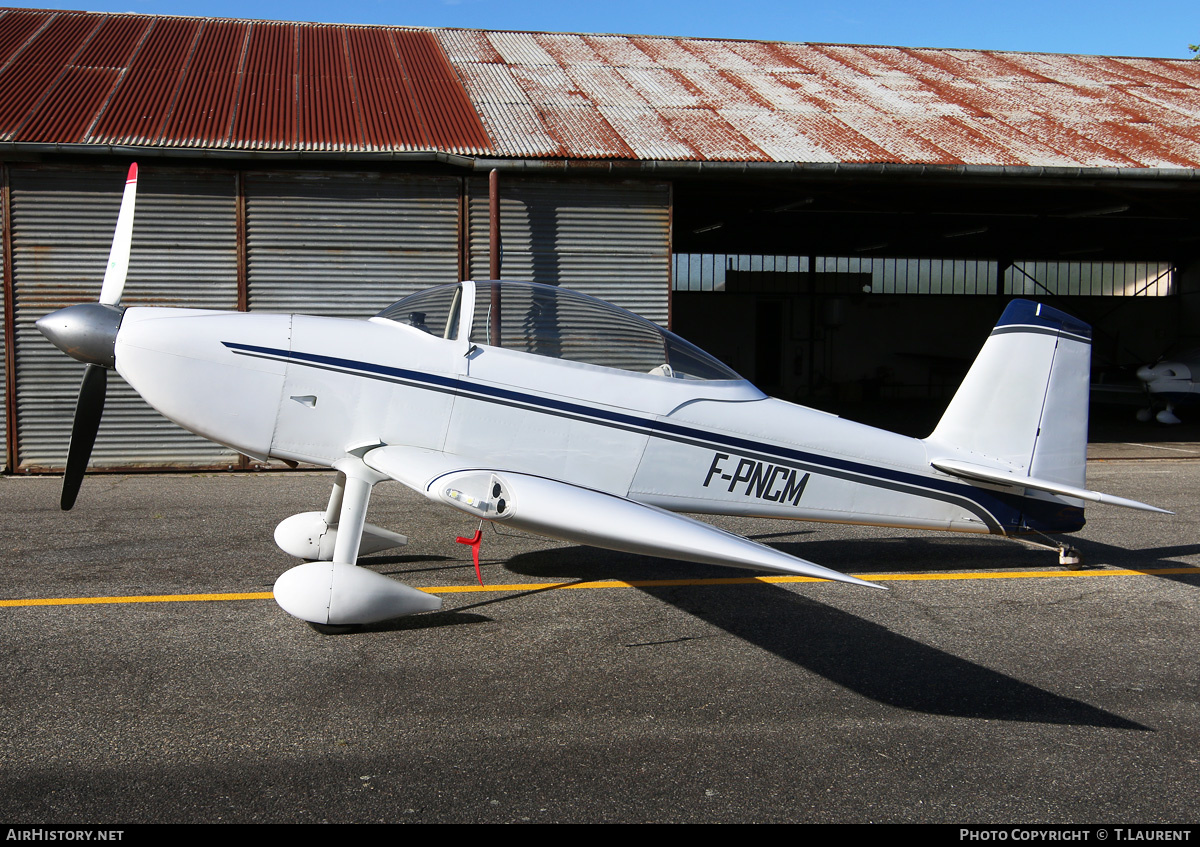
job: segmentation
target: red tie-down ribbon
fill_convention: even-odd
[[[480,586],[484,584],[482,578],[479,561],[482,535],[482,521],[480,526],[472,537],[468,538],[459,536],[455,538],[457,543],[469,545],[472,550],[474,564],[477,576]]]

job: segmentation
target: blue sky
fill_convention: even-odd
[[[1200,0],[1020,0],[957,2],[950,0],[837,0],[817,3],[774,0],[596,0],[589,2],[539,2],[535,0],[342,0],[338,2],[298,0],[84,0],[75,4],[25,3],[0,0],[5,6],[84,8],[88,10],[309,21],[600,33],[643,34],[930,47],[950,47],[1173,58],[1190,58],[1189,43],[1200,43]]]

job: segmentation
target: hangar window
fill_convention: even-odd
[[[830,288],[831,283],[836,285],[839,275],[853,274],[863,279],[863,285],[857,290],[871,294],[949,294],[960,295],[993,294],[997,291],[998,265],[995,261],[932,258],[914,259],[879,257],[816,257],[816,293],[843,293],[840,288],[834,290]]]
[[[999,278],[998,264],[994,261],[949,259],[912,259],[877,257],[819,257],[743,254],[674,254],[674,291],[725,291],[738,293],[895,294],[996,294]]]
[[[758,294],[896,294],[1050,296],[1165,296],[1174,293],[1173,269],[1168,263],[1054,262],[1016,261],[1005,265],[993,260],[927,258],[795,256],[784,255],[675,253],[673,288],[677,291],[701,291]]]
[[[1085,262],[1053,263],[1029,261],[1014,262],[1006,269],[1004,294],[1029,297],[1050,296],[1169,296],[1175,292],[1173,268],[1169,263],[1137,263]]]

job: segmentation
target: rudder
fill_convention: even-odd
[[[932,451],[968,462],[1009,470],[1016,474],[1082,488],[1085,484],[1091,342],[1090,326],[1054,308],[1026,300],[1015,300],[1006,308],[935,429],[926,441]]]

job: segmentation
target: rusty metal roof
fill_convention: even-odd
[[[943,164],[1062,167],[1193,168],[1200,166],[1200,62],[961,50],[730,41],[682,38],[437,30],[437,36],[475,104],[498,152],[518,156],[724,161]]]
[[[489,153],[489,140],[464,90],[430,31],[395,27],[366,27],[12,9],[0,10],[0,142],[298,151],[437,151],[466,154]]]
[[[706,39],[334,25],[0,9],[0,142],[245,150],[357,152],[431,151],[510,158],[601,159],[720,162],[865,163],[1110,168],[1200,168],[1200,61],[982,51],[710,40]]]

